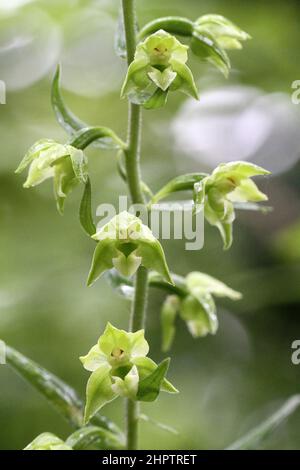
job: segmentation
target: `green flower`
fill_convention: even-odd
[[[214,37],[215,41],[219,44],[219,46],[225,49],[241,49],[242,47],[241,41],[245,41],[251,39],[250,35],[242,30],[236,25],[232,22],[226,18],[220,15],[213,14],[210,14],[199,17],[196,21],[195,24],[195,30],[199,33],[204,34],[208,34]]]
[[[39,141],[32,146],[27,153],[17,169],[15,173],[21,173],[29,164],[29,169],[27,178],[23,186],[27,188],[33,187],[38,185],[49,178],[53,178],[54,190],[58,211],[63,213],[66,196],[80,183],[86,183],[88,177],[87,168],[87,159],[82,151],[68,144],[64,145],[51,140],[44,139]]]
[[[220,297],[227,297],[233,300],[238,300],[242,297],[240,293],[230,288],[220,281],[206,274],[199,272],[193,272],[188,274],[185,280],[185,295],[181,297],[174,295],[169,296],[165,301],[162,308],[161,315],[162,328],[163,336],[162,347],[164,351],[169,350],[175,337],[175,321],[178,314],[185,321],[188,328],[193,337],[202,337],[208,334],[215,334],[218,328],[218,320],[216,314],[216,307],[213,296]]]
[[[241,49],[242,45],[241,42],[250,39],[250,35],[243,31],[237,26],[229,20],[222,16],[211,14],[199,17],[194,24],[194,30],[192,35],[191,46],[192,52],[202,59],[212,64],[222,71],[222,73],[227,77],[230,69],[230,61],[226,51],[228,49]]]
[[[224,243],[224,249],[230,248],[232,241],[232,224],[235,219],[234,202],[259,202],[268,200],[267,196],[258,189],[256,185],[251,179],[252,176],[270,174],[270,172],[256,165],[250,163],[239,161],[219,165],[212,174],[206,177],[194,185],[194,198],[197,211],[197,204],[204,204],[204,211],[206,220],[212,225],[216,226],[219,230]]]
[[[165,391],[171,393],[176,393],[177,391],[170,382],[165,379],[165,374],[158,374],[160,367],[153,361],[150,358],[146,357],[149,351],[149,346],[144,337],[144,329],[133,333],[129,333],[123,330],[119,330],[108,323],[103,335],[99,338],[98,343],[92,347],[88,354],[80,359],[85,369],[92,372],[87,384],[86,396],[85,422],[88,422],[94,414],[98,411],[107,403],[120,396],[129,398],[133,400],[145,401],[151,401],[156,398],[160,391]],[[154,395],[149,399],[149,384],[145,390],[148,380],[151,384],[151,391]]]
[[[188,57],[187,53],[188,47],[182,44],[173,36],[163,30],[159,30],[140,43],[137,47],[134,59],[130,65],[121,92],[121,96],[127,95],[131,101],[138,104],[142,104],[147,108],[151,108],[163,106],[167,100],[168,92],[179,90],[197,99],[198,99],[198,94],[192,73],[186,64]]]
[[[53,434],[51,433],[45,432],[47,433],[43,433],[37,437],[29,444],[28,444],[24,450],[55,450],[53,451],[62,450],[73,450],[70,446],[66,445],[65,442]]]
[[[146,225],[142,224],[141,220],[128,212],[124,211],[115,217],[98,231],[92,238],[98,241],[94,254],[91,268],[88,279],[88,285],[90,285],[106,271],[114,267],[122,274],[126,276],[130,276],[134,274],[141,265],[147,268],[155,270],[163,276],[168,282],[173,283],[170,275],[163,250],[160,243],[153,235],[151,231]]]

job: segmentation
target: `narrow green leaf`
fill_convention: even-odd
[[[277,427],[297,410],[300,405],[300,395],[294,395],[285,402],[281,408],[259,425],[253,429],[247,434],[239,439],[228,447],[227,446],[227,450],[246,450],[257,449],[260,444],[272,433],[274,432]]]
[[[105,450],[107,449],[112,450],[116,450],[124,448],[124,444],[121,439],[114,434],[109,431],[99,427],[95,426],[87,426],[79,429],[69,436],[67,440],[66,439],[66,444],[71,447],[75,450]]]
[[[183,17],[173,16],[167,16],[169,17],[164,17],[156,19],[146,24],[141,30],[138,36],[140,40],[151,34],[156,32],[161,29],[171,34],[188,37],[192,35],[194,26],[194,23],[188,19]]]
[[[162,383],[165,377],[169,367],[170,359],[169,357],[161,362],[153,372],[145,378],[140,381],[137,394],[137,400],[142,401],[150,402],[155,400],[159,394]]]
[[[51,101],[54,112],[57,120],[60,125],[65,129],[67,133],[72,135],[80,129],[88,127],[88,125],[75,116],[67,107],[65,104],[61,94],[60,85],[61,69],[59,64],[53,79],[51,93]]]
[[[176,177],[170,181],[154,195],[151,201],[151,204],[154,204],[165,198],[169,195],[176,192],[188,190],[193,190],[195,183],[197,183],[207,176],[209,176],[205,173],[190,173],[192,174],[187,174]]]
[[[81,225],[86,233],[90,236],[94,235],[96,232],[96,227],[93,220],[92,212],[91,189],[91,185],[89,177],[86,183],[81,202],[80,206],[79,215]]]
[[[79,132],[79,134],[75,138],[75,147],[83,149],[92,142],[96,146],[105,149],[114,149],[119,147],[121,142],[117,137],[110,129],[98,127],[95,128],[77,118],[73,113],[66,105],[61,94],[60,84],[61,68],[58,66],[52,82],[51,99],[52,106],[57,120],[67,133],[72,136]],[[105,129],[111,132],[111,134],[102,135],[101,130]],[[98,132],[100,137],[96,137],[91,130],[97,130],[94,134]],[[86,135],[82,136],[79,131],[83,131],[84,135],[88,130],[88,139]],[[92,138],[88,144],[85,142]]]
[[[6,358],[7,362],[15,371],[19,373],[22,378],[29,383],[44,396],[61,415],[76,428],[81,427],[83,422],[83,412],[84,406],[81,400],[75,391],[69,386],[53,374],[7,345],[6,350]],[[93,424],[100,426],[117,434],[121,434],[116,425],[105,417],[100,415],[96,415],[93,420]]]
[[[91,144],[96,142],[104,148],[108,149],[125,148],[126,144],[109,128],[101,126],[97,127],[86,127],[74,133],[70,141],[70,145],[79,149],[84,149]]]
[[[6,352],[7,354],[7,363],[23,377],[28,382],[48,399],[49,401],[73,426],[78,427],[82,425],[82,402],[74,390],[54,375],[34,362],[24,356],[15,350],[7,346]]]

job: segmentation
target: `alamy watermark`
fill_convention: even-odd
[[[6,364],[6,346],[4,342],[5,341],[0,340],[0,365],[2,365]]]
[[[0,80],[0,104],[6,104],[6,85],[4,81]]]
[[[299,365],[300,363],[300,340],[294,340],[291,346],[291,347],[293,351],[291,357],[291,362],[295,365]]]
[[[125,211],[137,216],[141,219],[142,223],[149,226],[154,236],[164,240],[186,240],[185,249],[189,251],[196,250],[200,250],[204,244],[204,207],[198,204],[195,212],[195,207],[192,201],[177,201],[157,204],[153,204],[149,210],[145,205],[139,204],[129,205],[128,196],[119,196],[118,208],[111,204],[100,204],[97,208],[96,215],[100,220],[97,225],[97,232],[114,217],[119,214]],[[137,239],[139,234],[137,233]]]
[[[295,90],[292,94],[292,103],[298,105],[300,104],[300,80],[296,80],[292,83],[291,88]]]

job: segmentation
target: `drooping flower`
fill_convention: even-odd
[[[48,450],[46,451],[52,450],[56,451],[61,450],[74,450],[70,447],[66,443],[56,436],[54,434],[46,432],[47,433],[43,433],[35,438],[30,444],[28,444],[24,450]]]
[[[255,183],[251,179],[253,176],[270,174],[270,172],[256,165],[246,162],[238,161],[219,165],[212,174],[204,178],[194,186],[194,196],[196,211],[197,209],[197,204],[204,205],[204,211],[206,220],[212,225],[216,226],[219,230],[224,243],[224,249],[228,249],[232,243],[232,225],[235,218],[234,203],[241,202],[259,202],[268,200],[267,196],[259,190]]]
[[[199,272],[192,272],[187,275],[184,284],[186,294],[182,297],[175,295],[168,296],[163,305],[161,313],[162,330],[163,336],[162,347],[164,351],[169,350],[174,339],[176,330],[175,325],[177,314],[185,321],[188,328],[193,337],[202,337],[208,334],[215,334],[218,328],[218,319],[216,313],[216,307],[213,296],[218,297],[227,297],[233,300],[238,300],[242,297],[240,293],[230,288],[220,281],[206,274]]]
[[[87,159],[84,154],[83,151],[67,144],[66,145],[60,144],[52,140],[45,139],[39,141],[32,146],[24,157],[15,173],[21,173],[29,165],[28,175],[23,188],[30,188],[38,185],[47,179],[53,178],[54,192],[57,204],[58,212],[63,213],[66,196],[80,183],[85,184],[88,178],[87,167]]]
[[[133,333],[118,329],[108,323],[104,332],[100,337],[97,344],[93,346],[87,355],[80,358],[84,368],[92,373],[87,384],[86,395],[85,422],[89,421],[93,415],[107,403],[120,396],[139,401],[153,401],[158,395],[160,391],[165,391],[171,393],[176,393],[177,391],[172,384],[165,379],[165,375],[168,367],[164,367],[163,374],[161,370],[163,368],[147,357],[149,350],[149,346],[144,337],[144,329]]]
[[[122,274],[126,276],[130,276],[134,274],[140,265],[158,272],[170,283],[172,282],[162,247],[158,240],[154,237],[151,231],[147,226],[143,224],[139,218],[125,211],[123,211],[112,219],[95,234],[92,238],[98,241],[94,254],[91,268],[88,279],[88,285],[90,285],[106,271],[114,267]]]
[[[148,108],[160,107],[165,104],[169,91],[174,91],[178,90],[198,99],[198,94],[192,73],[186,64],[188,57],[187,53],[188,47],[182,44],[173,36],[163,30],[159,30],[150,36],[142,42],[138,44],[133,62],[130,65],[122,88],[121,95],[123,96],[127,95],[132,102],[143,105]]]
[[[210,63],[218,68],[227,77],[231,66],[229,58],[226,52],[227,49],[241,49],[242,45],[241,42],[250,39],[250,35],[243,31],[237,26],[229,20],[221,15],[210,14],[202,16],[195,21],[191,42],[191,51],[201,59]]]

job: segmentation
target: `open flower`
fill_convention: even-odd
[[[215,334],[218,328],[218,319],[216,313],[216,307],[213,296],[220,297],[227,297],[233,300],[238,300],[242,297],[240,293],[230,288],[220,281],[206,274],[199,272],[191,272],[185,279],[184,285],[186,293],[183,297],[172,295],[167,298],[163,305],[161,315],[163,338],[163,342],[162,347],[165,352],[170,348],[175,336],[175,321],[178,314],[186,322],[188,329],[193,337],[202,337],[208,334]]]
[[[122,274],[126,276],[130,276],[134,274],[140,265],[158,272],[170,283],[172,282],[162,247],[158,240],[154,237],[150,229],[142,223],[140,219],[125,211],[123,211],[112,219],[97,232],[92,238],[98,241],[94,254],[91,268],[88,279],[88,285],[90,285],[106,271],[114,267]]]
[[[130,100],[138,104],[142,104],[147,108],[159,107],[165,104],[169,91],[179,90],[197,99],[198,99],[198,94],[192,74],[186,63],[188,59],[187,51],[189,47],[182,44],[173,36],[162,30],[160,30],[150,36],[144,41],[138,44],[133,62],[129,66],[126,78],[122,88],[121,95],[123,96],[127,95]]]
[[[24,450],[48,450],[46,451],[52,450],[56,451],[61,450],[73,450],[70,446],[66,445],[65,442],[53,434],[51,433],[45,432],[47,433],[43,433],[35,438],[30,444],[28,444]]]
[[[129,333],[123,330],[119,330],[108,323],[103,335],[101,335],[96,345],[92,347],[88,354],[80,359],[85,369],[92,372],[87,384],[87,395],[85,413],[85,422],[89,421],[93,415],[107,403],[113,400],[119,396],[127,397],[133,400],[146,401],[153,401],[158,395],[160,390],[175,394],[177,391],[170,382],[165,379],[165,375],[167,371],[167,367],[165,362],[158,365],[147,356],[150,347],[144,337],[144,329],[133,333]]]
[[[243,202],[259,202],[268,200],[267,196],[259,190],[255,183],[251,179],[252,176],[270,174],[270,172],[256,165],[246,162],[238,161],[219,165],[212,174],[204,178],[199,183],[195,183],[194,190],[195,207],[197,211],[197,204],[204,204],[204,211],[206,220],[212,225],[216,226],[220,231],[224,244],[224,249],[228,249],[232,243],[232,224],[235,219],[234,203]]]
[[[76,148],[68,144],[64,145],[51,140],[44,139],[39,141],[32,146],[27,153],[17,169],[15,173],[21,173],[29,164],[29,169],[27,178],[23,186],[27,188],[33,187],[41,183],[47,179],[53,178],[54,192],[59,212],[63,214],[64,205],[66,197],[79,183],[86,183],[88,177],[87,168],[87,160],[82,150]]]

